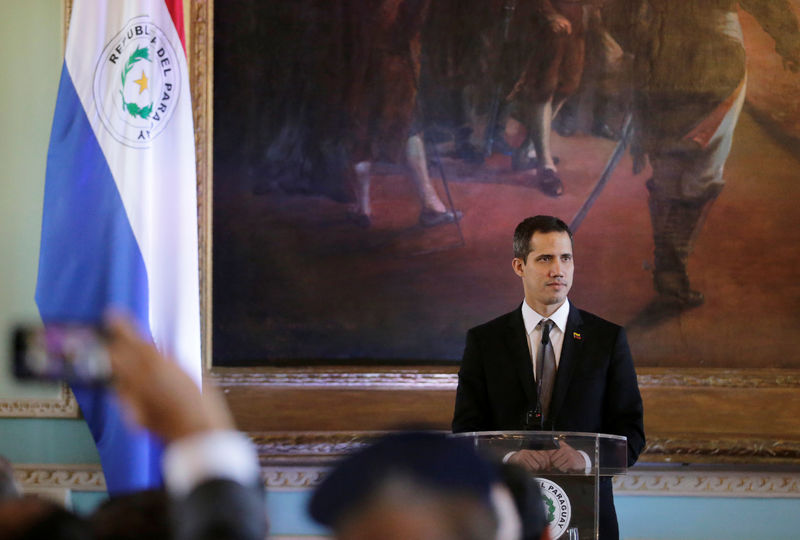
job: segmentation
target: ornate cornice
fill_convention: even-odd
[[[312,489],[323,480],[329,468],[324,466],[292,467],[288,466],[286,467],[262,467],[262,474],[265,485],[268,490],[297,490]]]
[[[66,465],[44,464],[16,464],[14,468],[14,477],[24,490],[47,488],[62,488],[80,491],[106,491],[105,479],[100,465]]]
[[[343,388],[453,390],[457,384],[456,368],[392,368],[378,369],[341,367],[337,368],[301,368],[285,369],[271,368],[233,369],[219,368],[212,371],[211,375],[217,383],[225,387],[255,386],[272,387],[338,387]],[[651,371],[644,368],[639,375],[640,387],[714,387],[737,388],[800,388],[800,373],[794,371],[772,370],[750,370],[746,371],[714,370]],[[72,393],[65,384],[57,399],[32,399],[28,398],[0,399],[0,417],[44,417],[79,418],[79,408]],[[737,448],[736,441],[725,443],[717,448],[729,449],[742,456],[764,453],[778,457],[800,457],[798,442],[748,443],[747,447]],[[679,454],[683,446],[679,439],[662,439],[648,446],[648,453],[659,453],[666,447],[675,448]],[[709,451],[719,441],[709,441]],[[687,453],[698,453],[694,450],[690,451],[687,440]]]
[[[800,472],[746,471],[748,472],[695,470],[683,468],[679,470],[642,470],[634,468],[626,474],[614,477],[614,490],[617,495],[642,496],[690,496],[717,497],[800,498]],[[60,488],[73,490],[101,492],[106,490],[105,480],[99,465],[15,465],[14,477],[25,490]],[[297,490],[312,489],[322,481],[330,468],[329,463],[309,466],[263,466],[262,473],[266,487],[270,490]]]
[[[257,386],[274,387],[331,387],[354,388],[455,390],[457,383],[457,367],[435,367],[431,366],[413,367],[340,367],[277,368],[273,367],[253,368],[214,368],[210,374],[217,383],[225,387]],[[690,388],[800,388],[800,371],[774,369],[762,370],[688,369],[640,368],[638,376],[639,385],[643,388],[673,387]]]
[[[726,463],[751,463],[757,460],[763,463],[784,463],[800,461],[800,441],[723,438],[705,440],[701,438],[659,438],[649,438],[643,455],[647,461],[680,463],[684,461]],[[380,432],[278,432],[272,433],[249,433],[250,437],[256,447],[263,464],[328,460],[335,459],[364,446]]]
[[[62,385],[59,396],[53,399],[16,398],[12,399],[0,399],[0,417],[50,418],[78,418],[81,414],[76,400],[70,389],[66,385]]]
[[[362,432],[356,433],[332,432],[321,432],[313,433],[298,432],[294,433],[274,433],[249,434],[250,439],[256,447],[262,463],[267,463],[275,459],[311,460],[326,459],[337,459],[366,445],[371,437],[378,435],[379,433]]]
[[[800,460],[800,441],[794,440],[771,440],[732,438],[718,438],[706,440],[699,438],[668,437],[656,438],[650,437],[644,452],[651,461],[660,457],[664,461],[681,461],[681,457],[702,457],[719,461],[738,462],[748,462],[758,457],[762,462],[771,460],[784,462],[788,460]]]
[[[210,373],[218,385],[225,387],[254,386],[265,387],[302,387],[306,388],[321,387],[334,387],[356,389],[414,389],[437,390],[455,390],[457,383],[456,368],[434,368],[428,367],[406,368],[388,368],[331,367],[327,368],[289,368],[285,369],[271,368],[235,369],[217,368]]]
[[[733,497],[784,498],[800,498],[800,473],[756,472],[720,472],[698,471],[679,472],[671,471],[642,471],[632,470],[626,475],[615,477],[613,481],[615,494],[620,495]]]
[[[724,369],[678,369],[656,368],[640,368],[638,372],[639,387],[709,387],[732,388],[800,388],[800,370],[765,369],[732,370]]]
[[[678,496],[717,497],[800,498],[800,473],[770,472],[724,472],[697,470],[681,471],[656,470],[652,471],[633,469],[624,475],[614,477],[613,482],[615,494],[631,496]],[[291,466],[280,467],[268,466],[262,469],[265,484],[268,490],[278,491],[312,489],[322,481],[331,467],[320,465],[316,466],[295,467]]]

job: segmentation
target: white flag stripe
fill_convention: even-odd
[[[198,269],[197,220],[194,137],[187,65],[183,49],[169,13],[162,0],[115,1],[77,0],[73,6],[72,20],[105,20],[105,24],[91,24],[71,29],[65,60],[76,89],[119,190],[129,221],[143,257],[148,276],[150,320],[150,332],[161,350],[175,357],[199,383],[201,369]],[[121,45],[110,53],[117,55],[114,67],[130,58],[130,43],[125,33],[137,19],[141,24],[132,28],[146,28],[152,49],[151,58],[139,62],[130,70],[128,84],[137,76],[140,92],[147,88],[148,81],[155,81],[166,71],[173,78],[172,94],[162,91],[153,95],[154,110],[150,118],[158,117],[158,103],[165,105],[170,116],[159,125],[160,131],[150,139],[146,148],[120,141],[121,134],[110,129],[106,118],[118,113],[117,108],[110,108],[120,94],[125,101],[125,88],[118,83],[119,75],[110,71],[107,80],[102,79],[105,65],[109,65],[108,47],[115,39]]]

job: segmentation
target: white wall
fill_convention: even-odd
[[[0,90],[0,128],[3,132],[0,150],[0,364],[4,372],[0,380],[0,398],[52,395],[53,389],[21,387],[6,377],[9,354],[8,330],[15,321],[38,321],[38,313],[33,299],[36,275],[47,147],[62,59],[62,29],[61,2],[57,0],[5,0],[0,8]]]

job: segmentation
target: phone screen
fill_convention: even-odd
[[[105,340],[101,330],[93,325],[69,324],[49,324],[44,327],[20,327],[15,329],[13,341],[14,351],[14,373],[19,378],[24,379],[56,381],[60,380],[81,384],[105,384],[110,380],[111,370]]]

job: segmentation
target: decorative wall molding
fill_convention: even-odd
[[[751,462],[756,458],[765,461],[773,460],[777,461],[800,460],[800,441],[792,440],[767,440],[735,438],[718,438],[707,440],[695,438],[664,438],[648,437],[645,452],[650,459],[663,456],[665,461],[681,461],[681,457],[702,456],[706,458],[723,457],[729,460],[745,462]]]
[[[732,370],[716,369],[701,369],[639,368],[638,373],[638,380],[640,388],[653,387],[708,387],[731,388],[800,388],[800,370],[764,369]]]
[[[279,387],[331,387],[354,388],[455,390],[458,381],[457,366],[441,366],[385,367],[335,366],[330,367],[280,368],[273,367],[251,368],[214,368],[210,374],[219,385],[226,387],[266,386]],[[696,388],[780,388],[787,389],[800,388],[800,371],[771,369],[754,370],[639,368],[637,377],[641,388],[667,387]]]
[[[289,490],[287,491],[312,489],[323,480],[329,468],[324,466],[290,467],[292,466],[280,467],[274,467],[268,466],[262,468],[262,475],[265,485],[268,490],[274,491],[278,490],[282,491]]]
[[[615,494],[627,496],[664,496],[766,498],[800,498],[800,473],[774,472],[719,472],[703,470],[683,470],[679,471],[659,470],[641,470],[633,469],[626,475],[615,477],[613,481]],[[299,467],[289,466],[267,466],[262,468],[265,484],[268,490],[278,491],[312,489],[323,480],[329,469],[329,465]]]
[[[250,437],[263,460],[274,458],[337,458],[366,445],[370,438],[380,434],[380,432],[288,432],[284,433],[249,433]],[[761,441],[734,439],[719,439],[700,441],[696,439],[668,438],[649,438],[645,451],[651,457],[660,455],[672,458],[684,456],[719,456],[748,458],[765,457],[800,459],[800,441]]]
[[[800,460],[800,441],[729,438],[704,439],[675,437],[669,438],[649,437],[644,453],[649,462],[680,463],[688,461],[701,461],[709,463],[748,464],[757,460],[762,463],[783,463]],[[262,463],[281,462],[323,461],[336,459],[366,445],[371,438],[383,432],[287,432],[249,433],[250,438],[256,447]]]
[[[250,439],[256,447],[262,464],[267,464],[275,460],[314,460],[334,460],[365,446],[370,438],[382,434],[378,432],[364,432],[352,433],[342,432],[314,433],[297,432],[293,433],[273,433],[249,434]]]
[[[651,470],[634,468],[627,475],[614,477],[614,490],[617,495],[636,496],[673,496],[763,498],[800,498],[800,472],[772,471],[712,471],[700,469],[682,468],[678,470]],[[81,491],[101,492],[107,490],[100,465],[74,465],[26,464],[15,466],[14,477],[25,491],[60,488]],[[266,488],[275,491],[312,489],[322,481],[330,468],[330,464],[300,466],[289,465],[283,466],[268,465],[261,467]]]
[[[80,418],[80,411],[76,399],[67,385],[63,384],[58,397],[51,399],[23,398],[0,399],[0,418]]]
[[[259,437],[261,456],[296,455],[316,457],[335,451],[348,441],[341,432],[363,430],[379,430],[385,427],[425,422],[438,429],[449,428],[457,379],[456,366],[362,367],[214,368],[210,376],[224,389],[239,424],[243,429]],[[800,429],[796,420],[799,406],[800,370],[744,370],[641,368],[639,377],[646,413],[647,444],[642,461],[671,463],[800,464]],[[306,435],[300,440],[294,435],[284,436],[292,430],[304,431]],[[295,409],[284,404],[303,404]],[[368,413],[380,409],[380,416]],[[761,420],[752,412],[761,411]]]
[[[224,387],[300,387],[305,388],[324,387],[380,389],[454,390],[457,384],[456,368],[424,367],[374,369],[354,367],[302,368],[285,369],[273,368],[216,368],[210,373],[216,383]],[[678,372],[642,369],[639,375],[640,387],[671,387],[778,388],[800,388],[800,373],[773,370],[738,372],[734,371],[704,370]],[[28,398],[0,399],[0,417],[65,418],[78,418],[80,414],[77,402],[67,385],[63,385],[56,399],[32,399]],[[767,456],[800,458],[800,441],[751,441],[744,447],[736,441],[708,441],[707,448],[719,444],[718,449],[731,449],[733,454],[742,456],[766,454]],[[697,443],[675,439],[660,439],[648,444],[648,453],[662,453],[672,448],[669,453],[699,454]]]
[[[105,479],[100,465],[89,464],[85,465],[37,464],[15,464],[14,469],[14,477],[24,490],[37,490],[45,488],[63,488],[78,491],[90,491],[101,492],[106,491]]]
[[[267,387],[339,388],[358,389],[400,389],[455,390],[457,383],[457,367],[438,368],[426,366],[425,367],[391,368],[338,367],[313,368],[216,368],[210,373],[215,381],[223,387],[244,387],[248,386]]]
[[[626,475],[615,477],[613,482],[615,494],[634,496],[682,496],[760,498],[800,498],[800,473],[760,472],[744,472],[680,471],[641,471],[634,469]]]

